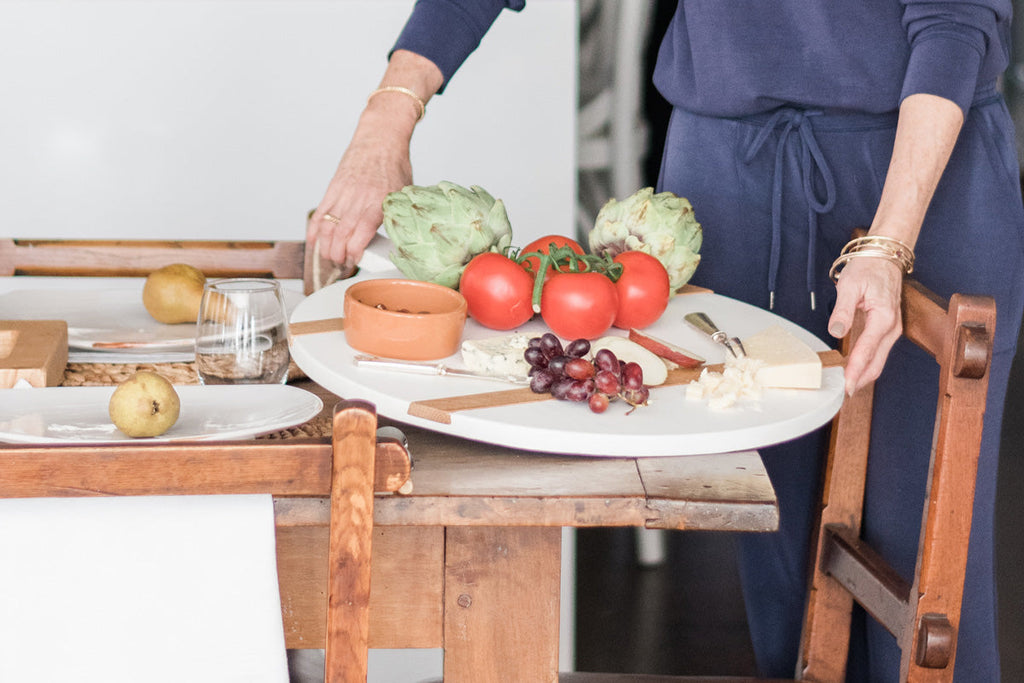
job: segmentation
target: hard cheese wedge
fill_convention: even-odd
[[[761,361],[762,365],[757,372],[757,379],[762,387],[816,389],[821,387],[822,375],[822,366],[819,356],[806,343],[776,324],[742,341],[744,348],[749,357]]]

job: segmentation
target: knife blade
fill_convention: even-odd
[[[481,372],[458,368],[453,368],[441,363],[428,363],[387,359],[368,355],[358,354],[353,359],[354,364],[359,367],[363,367],[425,375],[463,377],[505,382],[515,384],[526,385],[530,383],[530,377],[511,375],[494,375]]]

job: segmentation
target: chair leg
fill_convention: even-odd
[[[799,680],[842,680],[845,675],[853,598],[838,582],[826,574],[821,559],[826,547],[826,525],[839,525],[857,536],[860,528],[866,477],[872,407],[874,394],[872,385],[862,389],[846,399],[833,424],[824,484],[814,565],[810,581],[800,656],[798,660]],[[851,339],[844,344],[845,355],[862,327],[862,320],[857,319]]]
[[[988,299],[954,294],[949,301],[947,331],[940,361],[940,385],[937,423],[926,509],[922,526],[920,552],[908,622],[901,643],[904,653],[901,673],[910,681],[952,680],[972,519],[974,494],[988,385],[988,376],[996,314],[994,302]]]
[[[366,681],[367,671],[371,553],[377,418],[373,405],[360,401],[340,401],[335,409],[333,427],[333,455],[328,582],[328,602],[325,683],[358,683]]]

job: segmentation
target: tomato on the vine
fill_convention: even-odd
[[[553,242],[556,248],[567,246],[577,254],[585,254],[584,249],[579,243],[567,236],[554,234],[541,237],[531,242],[520,250],[521,255],[533,252],[540,252],[544,254],[550,254],[551,246]],[[538,256],[530,256],[520,260],[532,273],[536,274],[540,267]],[[548,268],[547,278],[558,271],[554,266]]]
[[[532,308],[533,276],[515,261],[502,254],[494,252],[486,252],[476,256],[467,264],[460,279],[459,290],[466,299],[468,314],[483,326],[498,330],[508,330],[519,326],[531,319],[534,313]]]
[[[623,329],[646,327],[654,323],[664,312],[667,307],[670,295],[670,280],[664,265],[655,257],[641,251],[625,251],[614,257],[613,261],[622,265],[622,271],[615,285],[618,296],[618,306],[613,325]]]
[[[618,309],[618,297],[615,285],[609,277],[599,272],[557,273],[546,280],[541,296],[540,306],[542,319],[554,333],[564,339],[593,339],[599,337],[611,327]]]

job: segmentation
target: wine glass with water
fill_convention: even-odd
[[[197,323],[196,364],[201,384],[236,384],[283,383],[287,381],[290,357],[287,340],[287,318],[280,283],[272,279],[249,278],[228,278],[206,281]]]

